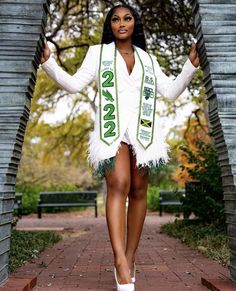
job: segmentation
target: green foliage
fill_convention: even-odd
[[[39,192],[43,191],[43,187],[39,185],[33,184],[24,184],[16,187],[16,192],[20,192],[23,194],[22,199],[22,212],[23,216],[25,214],[36,213],[37,209],[37,203],[39,196]]]
[[[164,185],[167,187],[163,187],[163,185],[156,187],[158,186],[150,185],[149,183],[147,194],[147,209],[151,211],[159,211],[159,191],[164,189],[169,190],[167,189],[173,190],[173,186],[172,188],[170,184],[168,185]],[[165,206],[165,212],[172,213],[179,213],[180,209],[180,207],[179,206],[169,205],[167,206]]]
[[[212,222],[223,225],[225,222],[223,196],[223,191],[221,173],[216,150],[213,144],[208,144],[198,141],[197,144],[197,150],[193,151],[187,146],[182,146],[181,149],[185,155],[189,163],[187,166],[183,165],[181,166],[183,170],[187,170],[190,176],[196,183],[191,183],[186,184],[186,197],[182,198],[183,204],[183,208],[185,212],[192,212],[201,220],[208,223]]]
[[[176,182],[171,179],[171,177],[172,173],[176,166],[174,163],[170,163],[167,165],[163,164],[158,167],[159,168],[151,169],[151,170],[149,174],[149,185],[147,193],[147,208],[151,211],[155,211],[159,210],[159,191],[162,189],[174,189],[178,186]],[[169,206],[165,208],[165,210],[172,213],[177,211],[178,209],[177,207],[173,207],[173,206],[169,207]]]
[[[198,220],[177,220],[173,223],[166,224],[161,227],[161,231],[169,235],[180,239],[184,243],[199,250],[209,257],[215,260],[224,265],[228,265],[229,259],[229,255],[228,240],[225,228],[217,227],[213,224],[206,224]]]
[[[51,231],[40,232],[36,232],[18,231],[13,229],[11,236],[11,243],[9,261],[9,272],[13,272],[19,267],[27,261],[38,256],[43,250],[57,242],[62,238],[57,234]]]
[[[153,168],[149,171],[149,177],[148,182],[149,180],[149,185],[154,186],[158,185],[159,188],[160,186],[160,189],[171,189],[176,188],[179,186],[177,184],[171,177],[173,173],[176,169],[178,166],[178,164],[172,159],[170,160],[172,161],[167,164],[162,164],[157,167]]]
[[[160,188],[155,186],[151,186],[149,185],[147,193],[147,209],[149,209],[151,211],[157,211],[159,208],[159,194]]]

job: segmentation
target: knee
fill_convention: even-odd
[[[111,180],[107,179],[107,192],[114,196],[115,195],[122,195],[122,197],[126,198],[130,190],[130,184],[129,179],[123,178],[119,178],[121,179]]]
[[[129,198],[133,200],[146,200],[147,192],[147,191],[146,187],[142,187],[142,186],[139,187],[135,186],[137,187],[132,187],[130,192],[129,194]]]

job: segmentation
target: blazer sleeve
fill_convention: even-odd
[[[181,94],[186,88],[189,84],[199,67],[196,68],[191,62],[189,58],[185,62],[181,72],[178,76],[174,79],[165,75],[155,57],[154,58],[154,67],[157,83],[157,92],[158,92],[163,96],[169,99],[174,100],[181,95]]]
[[[80,67],[74,75],[71,75],[62,69],[56,62],[53,56],[51,55],[48,60],[41,65],[42,69],[47,73],[50,78],[54,80],[57,85],[62,89],[70,93],[76,93],[80,91],[87,85],[94,80],[97,74],[97,65],[98,61],[97,54],[99,56],[98,45],[94,46],[90,46],[84,59]]]

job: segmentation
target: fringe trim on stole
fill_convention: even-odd
[[[96,175],[101,178],[103,178],[105,176],[105,172],[108,171],[112,171],[114,169],[115,165],[115,157],[111,157],[111,158],[106,159],[99,162],[98,167],[98,168],[94,170]]]
[[[104,146],[96,132],[90,133],[90,137],[88,153],[88,159],[90,164],[94,170],[94,174],[99,176],[100,178],[104,177],[106,171],[113,171],[115,164],[115,155],[119,152],[121,144],[122,139],[115,145],[108,147]],[[158,138],[158,136],[155,138],[159,139],[159,144],[151,145],[152,149],[142,150],[141,146],[140,146],[131,140],[131,144],[128,146],[132,149],[132,153],[136,158],[137,163],[136,166],[145,173],[147,170],[152,173],[154,173],[161,169],[159,168],[165,165],[169,159],[169,146],[165,142],[163,138]],[[153,153],[153,150],[158,152],[158,155]]]
[[[104,178],[105,176],[105,172],[109,171],[108,172],[113,170],[115,166],[115,157],[111,157],[102,161],[100,161],[97,169],[94,169],[94,173],[100,178]],[[160,167],[164,166],[166,163],[166,161],[165,160],[161,158],[158,163],[153,163],[153,161],[149,161],[151,162],[145,165],[140,164],[137,166],[142,174],[144,175],[148,170],[150,172],[148,173],[156,174],[159,169],[160,171]]]
[[[159,168],[162,167],[166,164],[168,160],[168,156],[165,158],[161,158],[158,160],[153,160],[153,159],[147,162],[137,164],[136,166],[140,171],[143,176],[148,170],[148,172],[154,174],[161,169]],[[113,170],[115,166],[115,156],[99,161],[95,168],[95,166],[90,159],[90,163],[92,164],[94,170],[94,174],[98,176],[100,178],[104,178],[105,172],[109,171],[108,172]],[[128,146],[132,149],[132,152],[133,156],[137,156],[136,151],[133,145],[129,144]],[[117,153],[118,153],[121,145],[118,146]]]
[[[160,167],[163,167],[168,162],[169,158],[168,154],[164,157],[162,157],[158,159],[152,159],[146,162],[140,163],[139,163],[136,165],[139,170],[141,170],[141,173],[145,174],[148,169],[149,173],[155,174],[159,169],[160,171]],[[138,153],[134,146],[133,145],[129,145],[132,150],[133,155],[136,156],[137,162],[139,161]],[[168,149],[167,147],[167,151],[168,153]]]

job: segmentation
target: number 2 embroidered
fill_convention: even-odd
[[[107,45],[103,44],[102,43],[100,53],[99,78],[99,126],[100,140],[109,146],[110,146],[118,139],[120,135],[119,116],[119,107],[117,87],[116,72],[116,57],[117,51],[114,45]]]
[[[115,110],[115,106],[111,103],[107,103],[103,108],[103,112],[108,112],[103,116],[103,120],[107,120],[106,121],[104,124],[104,128],[108,128],[108,129],[104,134],[104,138],[111,137],[116,135],[115,131],[116,125],[114,121],[111,121],[115,119],[115,115],[113,114]],[[114,75],[112,71],[104,71],[102,75],[103,78],[107,78],[103,82],[101,86],[105,88],[112,87],[114,86],[113,78],[114,80]],[[107,90],[102,90],[102,94],[108,102],[113,102],[114,100],[111,93]]]
[[[107,78],[102,84],[103,87],[112,87],[114,86],[114,82],[112,82],[112,81],[114,77],[114,75],[112,71],[105,71],[102,75],[103,78]]]
[[[115,119],[115,115],[113,113],[115,109],[114,105],[112,104],[106,104],[103,109],[104,111],[108,111],[104,116],[104,120],[110,120]]]

